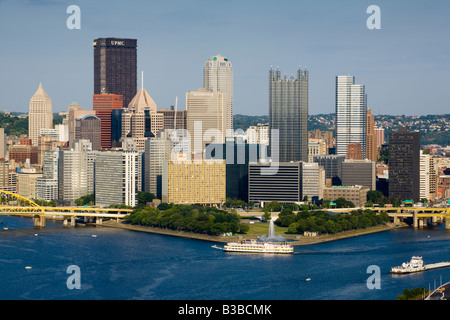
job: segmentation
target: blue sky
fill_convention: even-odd
[[[29,100],[41,82],[52,100],[54,112],[65,111],[74,99],[85,109],[92,109],[93,79],[93,39],[100,37],[121,37],[138,39],[138,73],[144,70],[144,86],[160,108],[173,105],[177,96],[179,109],[185,108],[185,93],[201,87],[203,64],[212,56],[220,53],[232,62],[234,71],[234,113],[254,115],[268,114],[268,72],[271,66],[280,68],[282,74],[295,75],[299,65],[307,67],[310,73],[309,100],[309,114],[333,113],[335,109],[335,76],[343,74],[355,75],[357,83],[366,85],[369,106],[374,114],[412,115],[449,113],[450,89],[449,73],[450,69],[450,1],[315,0],[230,0],[226,1],[180,0],[152,1],[131,0],[127,1],[85,0],[0,0],[0,110],[28,112]],[[67,6],[75,4],[81,8],[81,30],[70,30],[66,28]],[[370,30],[366,27],[367,7],[374,4],[381,8],[381,30]]]

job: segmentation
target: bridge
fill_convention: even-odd
[[[102,208],[72,207],[52,207],[40,206],[31,200],[14,193],[2,190],[0,190],[0,215],[21,216],[27,216],[34,219],[34,226],[37,227],[44,228],[45,224],[46,218],[61,219],[65,226],[75,226],[75,222],[77,218],[82,218],[88,222],[94,222],[97,224],[102,224],[102,218],[110,218],[119,219],[124,217],[132,212],[132,209]]]
[[[329,209],[325,211],[337,213],[341,212],[342,213],[360,209],[364,210],[368,209],[378,213],[384,212],[394,219],[394,223],[397,223],[401,220],[407,218],[413,218],[413,228],[420,228],[425,226],[428,224],[433,224],[439,222],[445,222],[445,228],[450,230],[450,207],[359,207],[357,208],[351,208]]]

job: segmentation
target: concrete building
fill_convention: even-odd
[[[228,100],[226,98],[226,93],[209,91],[205,89],[198,89],[197,91],[187,92],[186,95],[187,122],[187,130],[190,135],[191,146],[190,147],[191,153],[200,154],[204,151],[206,144],[211,143],[224,143],[227,132],[227,113],[226,104]]]
[[[185,110],[176,110],[175,111],[174,106],[171,106],[169,110],[165,108],[161,108],[156,112],[163,115],[162,120],[163,118],[163,127],[160,129],[187,129],[187,111]]]
[[[376,190],[376,162],[367,159],[363,160],[357,160],[347,159],[340,165],[342,166],[341,173],[341,180],[343,186],[347,186],[360,185],[364,187],[367,187],[371,190]]]
[[[301,186],[303,201],[306,196],[308,201],[317,201],[323,199],[323,189],[325,186],[325,171],[323,167],[318,165],[318,163],[309,163],[303,162],[300,167],[301,171]]]
[[[373,114],[371,114],[371,111],[368,107],[367,112],[367,127],[366,132],[367,130],[366,143],[366,158],[374,162],[376,162],[378,158],[377,136],[375,132],[375,118]]]
[[[41,82],[38,88],[30,100],[29,107],[29,123],[28,132],[29,137],[32,141],[32,146],[38,146],[39,138],[41,129],[53,129],[53,122],[52,101],[43,88]]]
[[[95,172],[94,176],[95,184],[95,204],[101,207],[107,207],[112,204],[123,204],[133,207],[137,205],[138,197],[138,192],[142,190],[142,153],[137,151],[115,150],[110,150],[106,151],[101,151],[96,154],[95,163]]]
[[[267,202],[276,201],[286,203],[295,203],[303,200],[301,186],[301,170],[302,162],[283,162],[278,163],[278,167],[273,167],[269,164],[249,164],[249,173],[248,178],[249,188],[249,202]]]
[[[246,131],[247,139],[247,143],[250,144],[263,144],[267,146],[269,146],[269,124],[261,124],[259,123],[255,126],[250,126]]]
[[[152,137],[145,141],[144,166],[144,191],[152,193],[160,200],[162,197],[162,181],[163,165],[165,161],[171,160],[172,151],[175,144],[170,138],[168,130],[160,130],[157,137]]]
[[[94,193],[94,164],[92,160],[92,156],[87,154],[92,153],[92,145],[89,140],[80,140],[74,143],[74,148],[70,150],[60,150],[58,161],[58,198],[61,203],[69,205],[74,205],[77,198]]]
[[[56,148],[50,151],[45,151],[43,157],[43,164],[42,166],[43,174],[42,178],[36,178],[36,198],[38,199],[47,201],[58,200],[58,170],[59,150],[60,149]]]
[[[292,76],[288,79],[286,75],[282,80],[280,70],[275,71],[269,70],[269,107],[270,143],[271,156],[273,157],[277,149],[278,151],[279,162],[300,161],[308,162],[308,83],[309,71],[298,69],[297,74],[297,80]],[[278,144],[271,140],[275,132],[272,130],[278,130]]]
[[[429,154],[424,154],[422,150],[420,152],[420,199],[434,200],[437,195],[436,192],[437,177],[434,165],[433,157]]]
[[[37,179],[42,178],[43,174],[41,173],[36,173],[36,170],[25,169],[21,169],[21,171],[17,175],[17,193],[22,196],[29,199],[37,199]]]
[[[325,172],[325,176],[327,180],[330,179],[333,185],[341,185],[342,183],[341,176],[342,178],[342,164],[345,159],[345,155],[322,155],[313,157],[313,161],[317,163],[324,168]]]
[[[99,118],[94,115],[82,115],[76,119],[75,126],[75,131],[74,142],[82,140],[89,140],[92,145],[92,150],[101,150],[101,122],[100,118]]]
[[[323,194],[324,200],[329,200],[334,201],[339,198],[344,198],[348,201],[350,201],[357,207],[362,207],[367,201],[367,193],[369,190],[369,188],[361,186],[335,186],[331,187],[327,187],[323,189]]]
[[[225,160],[196,160],[174,161],[170,160],[164,162],[163,169],[162,198],[162,202],[178,204],[198,204],[221,207],[226,200],[226,167]]]

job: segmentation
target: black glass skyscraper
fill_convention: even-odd
[[[94,94],[100,94],[102,93],[123,95],[123,106],[126,107],[136,94],[137,90],[137,39],[99,38],[94,40]]]
[[[282,80],[280,70],[274,71],[271,69],[269,73],[269,122],[270,146],[272,161],[274,161],[274,156],[275,148],[278,148],[279,158],[279,162],[300,161],[308,162],[308,71],[299,69],[297,72],[297,80],[292,76],[288,79],[286,75]],[[274,130],[278,130],[279,141],[277,145],[273,140]]]
[[[401,127],[397,132],[393,131],[389,133],[389,197],[407,200],[411,199],[415,201],[420,201],[420,133],[411,131],[405,127]]]

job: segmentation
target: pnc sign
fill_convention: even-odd
[[[118,46],[125,46],[125,41],[112,40],[110,43],[111,45]]]

